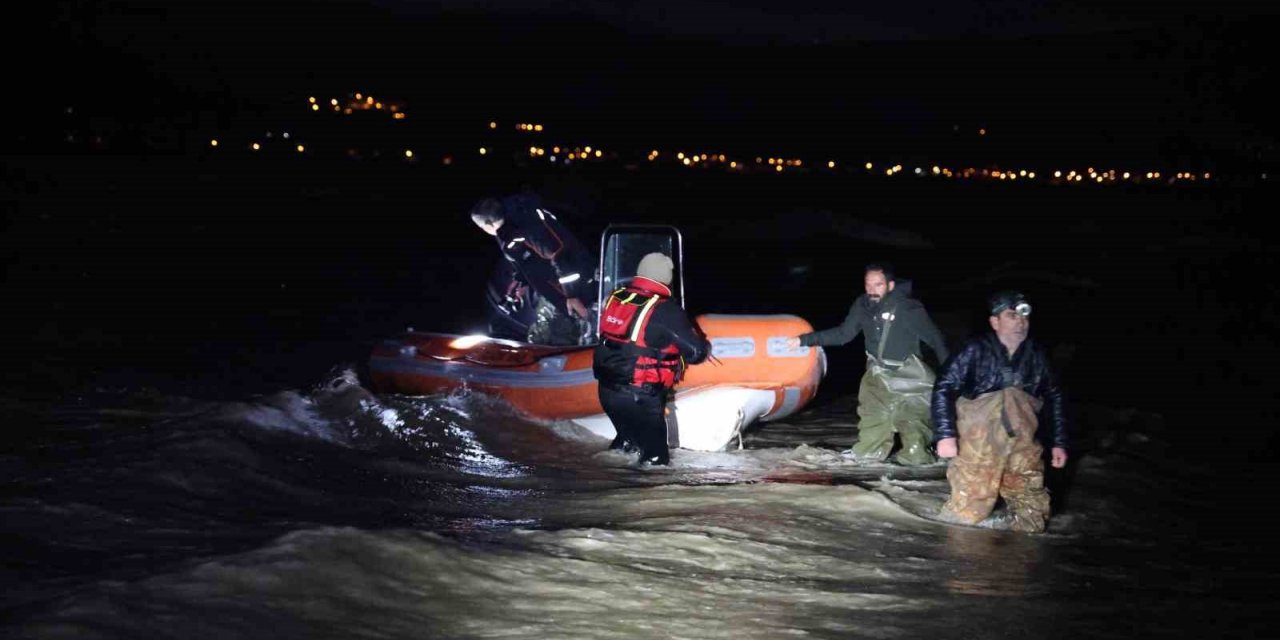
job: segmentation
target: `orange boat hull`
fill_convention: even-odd
[[[415,395],[442,394],[465,388],[500,397],[521,413],[536,420],[574,420],[605,436],[611,431],[597,397],[597,384],[592,373],[592,347],[554,347],[501,340],[485,340],[469,347],[457,347],[460,336],[430,333],[407,333],[376,347],[369,362],[374,391]],[[791,315],[745,316],[711,314],[698,317],[697,322],[712,343],[714,360],[690,367],[676,390],[677,413],[685,406],[698,408],[685,411],[693,420],[682,418],[681,434],[690,433],[701,423],[736,422],[736,433],[756,419],[769,420],[793,413],[811,400],[825,371],[825,358],[819,348],[787,349],[785,339],[813,330],[809,322]],[[712,436],[700,448],[713,448],[719,436]]]

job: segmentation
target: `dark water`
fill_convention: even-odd
[[[2,422],[5,635],[25,637],[761,637],[1098,635],[1106,637],[1262,635],[1277,608],[1268,595],[1277,571],[1261,523],[1270,507],[1273,409],[1256,366],[1273,360],[1274,242],[1250,222],[1274,195],[1259,191],[1078,189],[698,174],[520,173],[353,164],[202,163],[117,157],[23,162],[8,171],[4,246],[8,332]],[[641,469],[573,426],[529,424],[482,397],[378,398],[359,385],[359,367],[374,340],[407,326],[468,332],[481,326],[480,291],[493,248],[460,214],[480,194],[525,183],[540,189],[588,239],[611,220],[677,223],[685,233],[689,304],[695,312],[793,312],[822,327],[841,320],[868,260],[897,262],[953,344],[981,323],[980,297],[994,285],[1022,285],[1037,305],[1033,331],[1052,346],[1070,391],[1079,440],[1069,469],[1050,474],[1057,514],[1044,536],[947,526],[928,519],[947,491],[942,467],[857,466],[839,453],[855,438],[852,393],[861,370],[859,344],[829,350],[831,371],[810,411],[751,432],[745,451],[677,452],[671,470]]]

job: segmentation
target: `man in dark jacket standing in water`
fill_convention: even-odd
[[[491,307],[513,315],[528,305],[534,305],[535,311],[526,338],[531,343],[555,345],[574,345],[582,343],[591,332],[587,302],[593,297],[596,285],[594,279],[595,259],[585,247],[534,195],[518,194],[499,199],[487,198],[477,203],[470,212],[473,222],[482,230],[496,238],[501,254],[508,262],[514,276],[508,286],[490,284]]]
[[[943,520],[975,525],[992,512],[997,496],[1003,497],[1013,517],[1012,526],[1016,531],[1043,532],[1050,514],[1050,498],[1044,486],[1043,448],[1036,440],[1039,410],[1047,403],[1052,429],[1052,466],[1061,469],[1067,461],[1067,433],[1063,395],[1043,347],[1028,337],[1031,306],[1020,292],[1001,292],[988,299],[992,332],[970,340],[944,368],[933,392],[932,407],[938,454],[945,458],[955,457],[947,472],[952,494],[939,515]]]
[[[649,253],[640,260],[636,276],[628,285],[613,292],[601,312],[600,325],[601,340],[594,353],[593,365],[600,401],[618,433],[610,448],[631,451],[639,447],[641,463],[664,465],[670,463],[665,410],[673,388],[682,378],[687,365],[701,363],[709,354],[709,344],[680,305],[670,300],[674,262],[663,253]]]
[[[893,449],[895,432],[901,439],[902,447],[896,457],[898,464],[923,465],[936,461],[929,448],[933,438],[929,422],[929,404],[935,375],[920,357],[920,343],[928,344],[940,362],[944,362],[948,354],[943,338],[920,302],[910,297],[910,282],[904,281],[899,287],[891,268],[883,264],[869,264],[864,271],[864,294],[855,299],[844,322],[837,327],[792,338],[791,346],[843,345],[851,341],[860,333],[864,336],[867,366],[858,391],[859,437],[851,452],[857,460],[878,461],[885,460]]]

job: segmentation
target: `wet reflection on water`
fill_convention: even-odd
[[[943,533],[944,541],[943,550],[951,572],[944,582],[945,589],[956,594],[1010,597],[1025,597],[1042,595],[1050,590],[1047,573],[1043,569],[1050,547],[1044,540],[1009,531],[995,531],[947,525]]]

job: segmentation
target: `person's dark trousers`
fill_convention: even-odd
[[[636,387],[616,387],[600,385],[599,396],[602,406],[617,430],[623,449],[629,442],[640,448],[640,461],[652,464],[669,464],[669,451],[667,443],[666,422],[664,416],[666,394],[659,390],[652,390]]]

